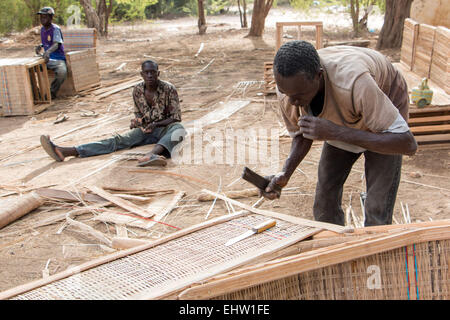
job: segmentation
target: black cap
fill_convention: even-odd
[[[41,14],[54,15],[55,13],[53,8],[51,7],[44,7],[37,13],[38,15]]]

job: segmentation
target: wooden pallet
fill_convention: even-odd
[[[323,47],[323,21],[300,21],[298,22],[276,22],[276,52],[280,48],[282,44],[283,30],[284,27],[293,26],[298,27],[297,40],[302,40],[302,26],[311,26],[315,27],[315,46],[317,50]],[[264,95],[275,94],[276,85],[273,73],[273,62],[264,62]]]
[[[16,58],[14,59],[0,59],[0,100],[1,114],[4,116],[29,115],[35,114],[41,112],[51,105],[51,96],[47,70],[45,62],[42,58]]]
[[[445,108],[427,108],[411,111],[408,123],[413,134],[419,146],[419,149],[440,148],[450,148],[450,107]]]

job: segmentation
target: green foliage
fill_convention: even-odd
[[[1,14],[0,19],[0,34],[11,33],[11,32],[20,31],[30,27],[39,25],[39,19],[36,14],[39,10],[41,8],[45,6],[50,6],[54,8],[55,14],[53,22],[59,25],[66,25],[67,19],[74,13],[67,12],[67,8],[73,4],[81,7],[78,0],[0,0],[0,10]]]
[[[158,3],[158,0],[116,0],[117,4],[114,9],[112,16],[114,20],[119,21],[129,21],[142,20],[146,18],[146,8],[155,4]]]

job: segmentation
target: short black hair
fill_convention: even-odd
[[[151,64],[157,67],[155,68],[158,69],[158,64],[152,60],[147,60],[145,61],[141,64],[141,69],[143,69],[146,64]]]
[[[295,75],[298,73],[302,73],[309,79],[313,79],[315,75],[319,72],[321,68],[319,55],[317,51],[310,42],[297,40],[284,43],[278,50],[274,59],[273,68],[283,77],[290,77]]]

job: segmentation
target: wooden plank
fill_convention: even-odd
[[[450,94],[450,29],[443,27],[438,27],[436,30],[433,52],[430,71],[430,79],[437,83],[438,85],[442,87],[447,94]]]
[[[436,27],[424,24],[420,24],[419,29],[414,55],[414,63],[412,69],[415,73],[422,77],[426,77],[429,78],[431,64],[431,60],[436,29]]]
[[[426,107],[424,108],[418,108],[410,109],[410,110],[409,114],[410,118],[420,117],[439,116],[446,115],[450,115],[450,107]]]
[[[109,201],[126,210],[144,217],[149,218],[155,215],[155,213],[151,212],[148,211],[141,208],[133,203],[116,196],[108,192],[107,192],[101,188],[94,186],[93,186],[86,187],[96,194],[103,198],[108,200]]]
[[[409,18],[406,18],[404,24],[402,43],[400,61],[405,64],[408,68],[408,70],[412,70],[414,63],[415,47],[417,40],[419,24],[415,21]]]
[[[418,243],[450,239],[450,226],[433,227],[404,232],[379,238],[367,240],[357,240],[353,243],[348,243],[340,244],[326,248],[310,251],[296,255],[271,261],[241,270],[236,270],[199,285],[193,286],[180,293],[177,297],[179,299],[207,299],[272,281],[278,280],[301,273],[320,268],[391,250]]]
[[[410,130],[414,135],[418,135],[436,133],[446,133],[450,131],[450,124],[444,124],[442,125],[435,125],[425,126],[411,127]]]
[[[203,189],[202,192],[203,193],[209,194],[220,199],[228,202],[232,204],[240,207],[251,212],[267,216],[279,219],[293,223],[312,227],[329,230],[340,233],[348,232],[352,232],[353,228],[344,227],[334,224],[315,221],[310,220],[270,211],[252,207],[243,203],[237,201],[229,198],[221,194],[216,193],[205,189]]]
[[[408,122],[409,127],[423,125],[444,124],[449,123],[450,121],[450,115],[441,115],[443,116],[438,116],[420,117],[410,118]]]
[[[332,238],[341,237],[351,237],[354,235],[359,235],[380,233],[393,232],[399,232],[408,231],[414,229],[429,227],[442,226],[450,225],[450,219],[444,219],[442,220],[437,220],[420,222],[404,224],[398,224],[384,225],[365,227],[359,228],[355,228],[353,233],[349,235],[347,234],[339,234],[326,230],[322,231],[314,236],[313,239]]]
[[[415,136],[415,138],[418,144],[421,145],[433,143],[445,143],[450,142],[450,133],[446,134],[441,134],[425,135],[421,135]]]
[[[64,271],[58,273],[45,278],[41,279],[1,292],[0,293],[0,300],[8,299],[18,295],[43,286],[52,282],[60,280],[109,262],[137,253],[159,245],[181,237],[199,230],[212,226],[240,217],[250,214],[248,211],[240,211],[235,213],[215,218],[173,233],[161,239],[156,240],[142,246],[134,247],[129,249],[103,256],[74,267],[69,268]]]

